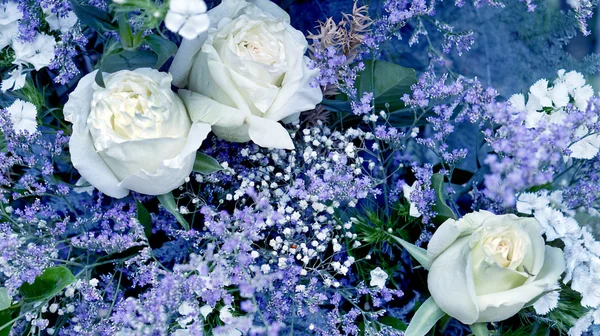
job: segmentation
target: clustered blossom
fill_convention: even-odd
[[[15,81],[16,75],[24,77],[23,68],[31,65],[38,71],[46,67],[53,70],[59,70],[54,78],[55,82],[64,85],[79,74],[79,69],[73,60],[86,45],[88,40],[77,23],[77,19],[68,1],[45,0],[36,2],[28,1],[9,1],[0,5],[0,9],[8,16],[0,21],[0,46],[4,47],[9,46],[14,52],[14,61],[15,67],[12,74],[14,78],[5,78],[2,83],[2,91],[22,89],[23,85],[19,85]],[[59,40],[55,39],[54,34],[59,34]],[[48,31],[42,29],[47,23]]]
[[[538,220],[542,227],[548,241],[560,240],[565,245],[564,249],[567,268],[563,280],[563,284],[569,284],[572,289],[581,294],[581,306],[591,309],[589,315],[583,316],[568,334],[572,335],[579,335],[589,328],[592,323],[600,325],[600,320],[589,316],[596,316],[600,311],[600,274],[597,267],[600,263],[600,244],[592,235],[588,227],[580,225],[575,218],[576,212],[583,210],[569,207],[567,199],[565,199],[562,191],[555,191],[551,193],[544,190],[536,193],[523,193],[519,195],[516,206],[519,212],[532,215]],[[554,302],[548,310],[555,308],[557,302]],[[592,211],[594,208],[586,208]]]
[[[484,130],[486,140],[496,153],[485,159],[492,172],[485,177],[485,193],[490,199],[498,201],[505,206],[512,206],[515,201],[514,195],[535,186],[541,186],[553,181],[556,175],[568,167],[566,160],[570,157],[590,159],[598,154],[598,99],[582,98],[578,95],[570,97],[568,80],[563,80],[565,71],[560,71],[557,83],[551,90],[547,89],[547,81],[536,83],[531,89],[527,106],[523,97],[513,96],[509,103],[497,103],[489,106],[487,112],[493,125],[500,125],[494,130],[488,128]],[[582,84],[577,84],[573,90],[587,90]],[[537,112],[537,111],[547,107],[548,112]],[[556,89],[562,85],[565,89]]]

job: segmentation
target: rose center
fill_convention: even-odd
[[[525,250],[526,246],[523,243],[524,239],[518,232],[512,231],[508,231],[502,233],[490,235],[484,239],[483,246],[486,256],[486,261],[489,263],[494,263],[504,268],[518,266],[522,261],[526,252]]]

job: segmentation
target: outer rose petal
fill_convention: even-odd
[[[70,94],[68,102],[64,106],[64,110],[65,119],[73,123],[73,131],[69,143],[69,148],[73,165],[78,171],[80,175],[102,192],[114,198],[122,198],[128,195],[129,191],[125,188],[118,186],[119,182],[115,175],[96,151],[87,125],[87,118],[90,112],[90,103],[94,91],[92,87],[96,72],[95,71],[81,78],[75,90]]]
[[[309,69],[307,64],[308,58],[304,57],[302,69],[304,71],[304,75],[296,85],[285,84],[281,89],[277,99],[273,103],[270,110],[266,115],[267,118],[274,120],[281,120],[297,112],[306,111],[312,109],[322,101],[323,96],[319,85],[312,86],[312,82],[318,72],[318,69]]]
[[[126,178],[118,185],[140,193],[151,195],[159,195],[167,193],[180,186],[192,171],[197,150],[210,132],[210,125],[203,123],[194,123],[191,127],[186,144],[179,155],[172,159],[164,160],[156,172],[148,172],[143,170],[136,174]]]
[[[495,322],[504,320],[513,316],[519,312],[524,306],[542,294],[557,281],[565,269],[565,263],[563,251],[557,248],[545,246],[545,255],[544,266],[536,276],[534,281],[519,287],[506,291],[478,296],[477,301],[480,311],[480,315],[476,322]]]
[[[448,248],[438,258],[434,260],[430,268],[428,278],[428,288],[436,304],[445,312],[465,324],[471,324],[475,322],[479,315],[479,310],[476,303],[475,291],[473,281],[469,242],[470,237],[458,238],[455,243]]]
[[[457,221],[452,219],[447,220],[437,229],[428,243],[427,254],[432,259],[436,258],[441,253],[454,243],[455,240],[462,236],[470,234],[476,229],[483,224],[486,219],[495,215],[488,211],[479,211],[477,212],[469,213]]]
[[[188,90],[180,89],[178,92],[179,97],[181,98],[189,113],[192,122],[202,122],[221,127],[235,127],[243,125],[246,116],[242,111],[219,103],[212,99],[203,95]]]
[[[197,58],[196,58],[189,77],[188,89],[195,92],[199,92],[225,105],[237,108],[248,115],[251,113],[248,105],[244,98],[240,93],[237,86],[232,80],[230,74],[230,70],[226,68],[218,53],[212,45],[205,44]]]
[[[249,0],[248,2],[252,3],[262,10],[268,13],[278,19],[287,23],[290,23],[290,18],[289,14],[280,7],[270,0]],[[228,1],[226,0],[223,2]]]
[[[249,126],[248,133],[251,140],[261,147],[272,148],[294,149],[294,144],[288,132],[279,122],[254,116],[250,116],[246,119]]]

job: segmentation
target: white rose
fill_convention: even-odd
[[[438,228],[429,242],[427,253],[432,261],[428,277],[428,286],[432,297],[441,310],[465,324],[472,324],[478,322],[494,322],[504,320],[516,314],[525,306],[533,304],[542,294],[553,289],[565,268],[563,252],[557,248],[546,246],[542,237],[539,223],[533,218],[521,218],[514,215],[495,215],[485,210],[469,214],[457,221],[449,219]]]
[[[194,40],[184,40],[174,60],[170,70],[174,78],[174,84],[180,87],[187,86],[188,90],[179,90],[179,94],[190,113],[192,120],[210,123],[216,135],[228,141],[243,142],[251,140],[263,147],[290,149],[294,147],[288,132],[278,121],[289,122],[296,120],[300,112],[312,109],[323,99],[319,86],[312,87],[311,83],[318,73],[317,69],[309,69],[309,59],[304,56],[308,45],[304,35],[290,25],[289,15],[269,0],[224,0],[221,4],[208,12],[210,23],[209,30]]]
[[[95,83],[96,70],[82,78],[77,87],[70,95],[64,110],[65,119],[73,124],[73,130],[69,145],[73,165],[86,180],[105,194],[117,198],[125,197],[130,190],[145,194],[156,195],[167,193],[181,185],[192,170],[196,152],[210,131],[210,125],[202,123],[192,123],[182,102],[171,90],[171,75],[148,68],[141,68],[134,71],[123,70],[112,74],[104,74],[105,89]]]

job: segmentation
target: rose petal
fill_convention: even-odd
[[[548,246],[546,245],[544,265],[537,276],[535,281],[531,282],[519,287],[506,291],[483,295],[477,297],[480,314],[477,322],[495,322],[504,320],[515,315],[528,303],[539,296],[558,280],[565,269],[564,253],[560,249]]]
[[[180,89],[177,93],[184,103],[193,122],[202,122],[222,127],[237,127],[243,125],[246,115],[246,114],[239,110],[219,103],[208,97],[188,90]]]
[[[445,312],[465,324],[471,324],[476,321],[479,313],[478,308],[475,302],[475,291],[473,281],[472,268],[470,257],[469,237],[464,237],[459,239],[447,249],[438,258],[434,260],[430,268],[428,278],[428,288],[436,304]]]
[[[249,116],[246,121],[249,126],[248,133],[250,138],[258,145],[262,147],[273,148],[294,149],[294,144],[287,130],[278,122],[254,116]]]
[[[496,215],[488,211],[479,211],[477,212],[469,213],[457,221],[452,219],[446,220],[435,232],[429,242],[427,250],[428,255],[431,259],[435,258],[453,243],[457,238],[471,234],[474,230],[483,225],[484,221]]]
[[[87,127],[84,123],[76,122],[73,125],[73,129],[69,144],[69,148],[73,165],[77,169],[81,176],[87,180],[100,191],[109,196],[116,198],[122,198],[128,195],[129,191],[125,188],[118,186],[119,182],[115,175],[98,154],[94,148],[91,136]]]
[[[249,2],[278,19],[287,23],[290,23],[290,18],[289,14],[276,4],[270,0],[249,0]]]
[[[250,108],[244,98],[239,92],[236,85],[232,80],[229,71],[212,45],[205,44],[196,59],[189,78],[188,89],[194,92],[197,92],[214,99],[222,104],[234,107],[250,115]]]
[[[82,78],[73,92],[69,95],[69,99],[63,108],[63,112],[66,120],[73,123],[73,128],[71,137],[69,143],[69,149],[73,165],[83,177],[99,190],[107,195],[116,198],[122,198],[128,195],[129,191],[126,189],[118,186],[119,181],[113,172],[107,165],[96,151],[87,125],[87,118],[90,112],[90,104],[94,92],[93,85],[95,77],[97,71],[93,71]]]
[[[143,170],[136,174],[125,178],[119,185],[137,192],[149,195],[159,195],[167,193],[175,189],[183,184],[186,177],[188,177],[192,171],[197,150],[210,132],[210,125],[203,123],[194,123],[191,127],[186,144],[178,156],[168,160],[163,161],[156,171],[150,172]]]
[[[318,69],[309,69],[307,64],[309,59],[305,57],[305,61],[303,67],[304,74],[298,83],[284,83],[277,98],[273,103],[270,109],[265,115],[266,118],[273,120],[281,120],[295,113],[310,110],[322,101],[322,92],[318,85],[313,85],[313,81],[318,72]]]

